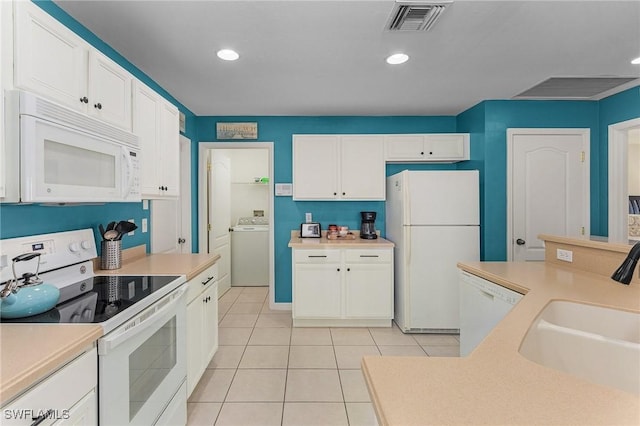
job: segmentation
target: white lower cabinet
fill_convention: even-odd
[[[393,315],[393,248],[371,249],[341,248],[343,249],[293,249],[293,286],[292,313],[294,326],[390,326]]]
[[[38,424],[42,426],[51,425],[78,425],[89,426],[98,424],[97,399],[97,350],[93,348],[72,361],[2,408],[2,419],[1,424],[5,426]]]
[[[191,394],[218,348],[218,298],[217,287],[218,265],[214,264],[188,282],[187,327],[187,396]]]

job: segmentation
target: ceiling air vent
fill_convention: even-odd
[[[552,77],[525,91],[515,96],[516,99],[520,98],[557,99],[591,99],[617,87],[637,79],[637,77]]]
[[[452,1],[441,2],[421,3],[415,2],[396,2],[395,6],[387,26],[387,30],[392,31],[428,31],[434,25],[445,9]]]

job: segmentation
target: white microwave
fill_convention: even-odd
[[[138,136],[97,120],[28,92],[20,91],[7,91],[6,96],[6,121],[7,129],[5,145],[7,156],[6,201],[18,201],[11,194],[19,193],[19,201],[24,202],[82,203],[89,202],[140,202],[140,153]],[[15,173],[19,178],[12,178],[11,173]],[[15,168],[16,162],[20,168]]]

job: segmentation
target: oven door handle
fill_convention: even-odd
[[[120,328],[106,335],[98,340],[98,355],[105,355],[127,341],[131,338],[142,333],[151,327],[157,325],[157,321],[166,317],[168,319],[175,314],[175,307],[187,293],[187,286],[183,285],[168,296],[172,299],[149,316],[148,311],[143,311],[127,322],[120,326]],[[142,322],[138,322],[140,318],[144,318]]]

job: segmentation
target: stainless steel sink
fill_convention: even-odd
[[[519,349],[520,354],[534,362],[596,383],[614,387],[627,392],[640,394],[640,313],[619,310],[597,306],[565,301],[552,301],[544,308],[531,325]]]

